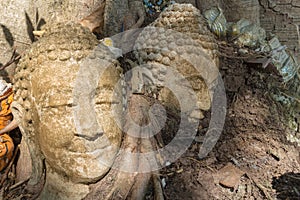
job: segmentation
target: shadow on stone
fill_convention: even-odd
[[[15,46],[14,45],[14,39],[12,34],[8,27],[2,24],[0,25],[4,34],[5,38],[5,39],[8,43],[10,46],[11,47]]]

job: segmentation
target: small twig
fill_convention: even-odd
[[[200,164],[202,164],[201,161],[198,160],[194,158],[190,157],[185,157]],[[215,170],[209,166],[204,166],[213,172],[217,171]]]
[[[190,157],[185,157],[196,162],[200,164],[202,163],[198,160],[194,158]]]
[[[18,43],[30,46],[31,44],[27,42],[16,40],[15,41],[15,42],[19,42]]]
[[[299,103],[300,103],[300,99],[297,98],[287,94],[287,93],[280,91],[281,94],[296,101]]]
[[[300,196],[300,193],[296,187],[293,187],[294,190],[297,195]]]
[[[248,173],[245,174],[252,180],[252,181],[263,193],[268,200],[273,200],[273,199],[269,193],[268,192],[266,188],[257,181]]]
[[[23,181],[21,181],[9,187],[9,190],[13,190],[18,187],[28,182],[29,180],[29,178]]]
[[[219,56],[233,59],[242,59],[240,60],[248,59],[251,57],[249,56],[242,56],[244,57],[240,56],[237,56],[227,55],[220,52],[219,53],[218,52]]]
[[[21,58],[21,55],[17,55],[16,50],[15,48],[10,59],[7,63],[0,67],[0,70],[3,70],[12,64],[17,61]]]
[[[296,177],[291,175],[287,175],[288,177],[293,179],[300,180],[300,177]]]

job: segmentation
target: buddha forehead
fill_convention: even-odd
[[[69,104],[72,103],[72,96],[74,88],[76,77],[78,73],[79,65],[63,65],[63,63],[57,62],[55,68],[50,66],[55,63],[45,63],[43,67],[38,70],[35,70],[33,74],[31,74],[31,78],[32,94],[35,99],[36,103],[42,107],[56,106]]]

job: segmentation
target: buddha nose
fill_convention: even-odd
[[[98,123],[97,116],[93,106],[92,101],[90,101],[86,99],[80,98],[77,105],[75,106],[74,107],[74,117],[75,125],[77,133],[74,135],[80,137],[90,141],[94,141],[95,140],[103,135],[103,130],[102,126]]]

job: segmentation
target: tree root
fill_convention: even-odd
[[[156,200],[162,200],[164,199],[163,190],[158,174],[153,174],[152,177],[154,188],[154,195],[155,193],[154,198]]]
[[[46,172],[44,167],[44,172],[42,177],[41,178],[37,183],[33,185],[29,183],[30,179],[23,181],[20,182],[13,185],[7,189],[4,194],[4,200],[9,200],[13,199],[18,200],[16,199],[29,200],[33,200],[37,199],[41,192],[44,186],[46,179]]]
[[[90,185],[91,192],[86,196],[85,200],[100,199],[110,200],[123,199],[144,199],[145,195],[149,188],[149,185],[153,185],[154,197],[158,200],[164,200],[163,193],[158,174],[151,171],[152,162],[156,159],[154,154],[152,159],[146,162],[141,156],[142,154],[152,152],[159,146],[155,138],[142,138],[140,137],[142,133],[136,133],[137,138],[127,134],[125,134],[121,148],[123,153],[118,154],[111,169],[106,176],[97,183]],[[149,110],[150,104],[146,97],[139,95],[133,95],[130,100],[128,115],[127,119],[132,118],[138,125],[143,126],[149,122],[148,112]],[[125,132],[127,132],[130,128],[129,119],[125,124]],[[144,174],[144,169],[147,169]],[[156,169],[152,170],[156,172]]]

